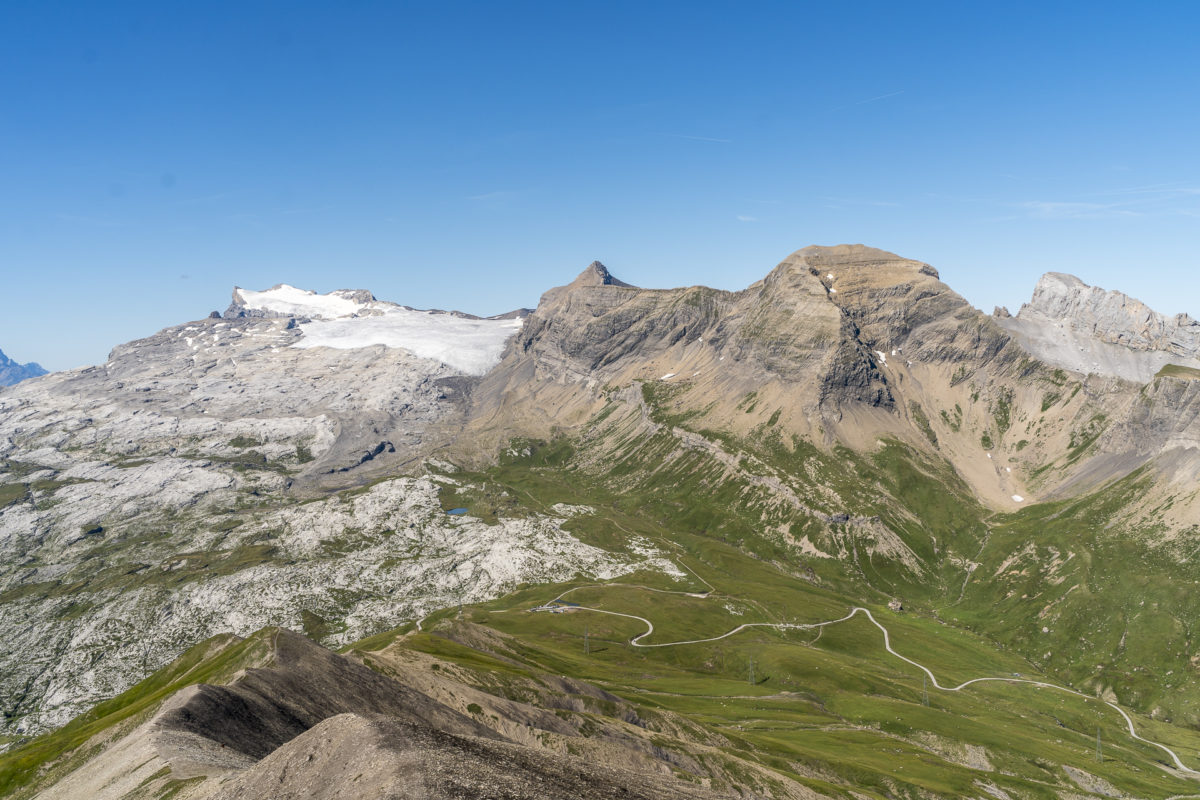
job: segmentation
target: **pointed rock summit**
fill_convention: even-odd
[[[591,262],[580,274],[571,285],[576,286],[615,286],[632,288],[631,284],[624,282],[613,276],[599,260]]]
[[[543,294],[539,303],[539,308],[558,302],[580,290],[592,289],[603,287],[626,288],[638,288],[613,276],[601,262],[597,260],[590,263],[570,284],[553,288]]]
[[[26,379],[47,374],[47,370],[40,365],[34,362],[23,364],[18,363],[10,358],[0,351],[0,386],[10,386]]]

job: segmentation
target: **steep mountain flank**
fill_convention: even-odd
[[[763,280],[737,293],[699,287],[645,291],[614,280],[600,265],[592,265],[573,284],[550,291],[473,396],[472,437],[460,456],[486,455],[514,434],[537,437],[549,429],[574,429],[602,410],[612,391],[636,383],[669,385],[673,410],[688,417],[688,429],[722,430],[744,436],[763,424],[827,448],[842,444],[858,451],[871,450],[880,437],[897,438],[950,463],[986,503],[1001,509],[1098,487],[1190,442],[1195,434],[1186,389],[1157,388],[1162,379],[1185,381],[1191,376],[1169,372],[1148,378],[1156,387],[1145,393],[1104,375],[1068,372],[1030,341],[1023,318],[1035,313],[1058,313],[1046,281],[1031,305],[1017,319],[985,316],[944,284],[931,266],[861,245],[804,248],[788,257]],[[1149,328],[1175,331],[1139,337],[1117,331],[1112,313],[1093,326],[1110,331],[1097,346],[1117,348],[1135,359],[1142,357],[1118,342],[1186,344],[1190,324],[1181,318],[1174,327],[1154,316]],[[1064,303],[1077,320],[1086,317],[1091,306],[1078,299]],[[1110,310],[1124,301],[1103,292],[1097,308]]]

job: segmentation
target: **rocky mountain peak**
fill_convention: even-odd
[[[576,286],[593,286],[608,285],[622,287],[631,287],[631,285],[615,278],[599,260],[590,263],[580,274],[571,285]]]
[[[553,288],[544,293],[539,302],[539,309],[546,308],[566,300],[575,295],[580,290],[588,290],[608,287],[632,289],[636,287],[617,278],[611,274],[604,264],[597,260],[590,263],[570,284]]]
[[[18,363],[0,351],[0,386],[6,386],[13,385],[25,379],[47,374],[47,370],[34,362],[23,364]]]
[[[1016,318],[1024,320],[1050,321],[1094,336],[1104,342],[1122,345],[1134,350],[1167,352],[1186,358],[1200,357],[1200,323],[1185,314],[1169,316],[1158,313],[1144,303],[1121,292],[1090,286],[1073,275],[1049,272],[1039,280],[1030,302],[1023,305]]]
[[[1169,316],[1158,313],[1142,302],[1123,293],[1090,286],[1076,276],[1051,271],[1040,279],[1029,302],[1023,305],[1015,317],[996,316],[997,323],[1014,335],[1024,348],[1045,362],[1081,373],[1110,375],[1140,383],[1149,382],[1167,364],[1200,368],[1200,323],[1186,314]]]

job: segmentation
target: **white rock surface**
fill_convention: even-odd
[[[1169,317],[1158,313],[1139,301],[1122,293],[1089,286],[1074,276],[1058,273],[1046,273],[1039,282],[1029,303],[1025,304],[1015,317],[996,316],[995,321],[1012,334],[1023,347],[1044,362],[1080,373],[1113,376],[1139,383],[1149,382],[1163,366],[1171,363],[1200,369],[1200,323],[1185,314]]]
[[[584,546],[548,519],[505,521],[493,527],[469,518],[445,518],[429,480],[387,480],[348,498],[331,492],[418,468],[424,455],[459,418],[483,349],[469,336],[440,341],[442,359],[420,357],[407,348],[362,343],[350,349],[301,345],[311,324],[264,313],[186,323],[114,349],[106,365],[54,374],[0,390],[0,578],[0,733],[38,732],[64,722],[87,706],[124,689],[193,643],[223,630],[245,633],[267,624],[301,625],[304,610],[328,620],[332,641],[345,641],[448,604],[494,596],[517,581],[608,574],[626,562]],[[353,322],[384,320],[405,310],[356,291],[317,296],[290,289],[246,296],[264,308],[305,310],[305,320],[358,308]],[[461,316],[412,312],[428,323],[421,331],[469,330],[486,322],[488,347],[501,346],[520,325],[520,320],[483,321]]]

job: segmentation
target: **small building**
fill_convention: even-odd
[[[888,608],[895,612],[899,612],[903,611],[903,607],[901,601],[898,599],[894,598],[888,601]]]

